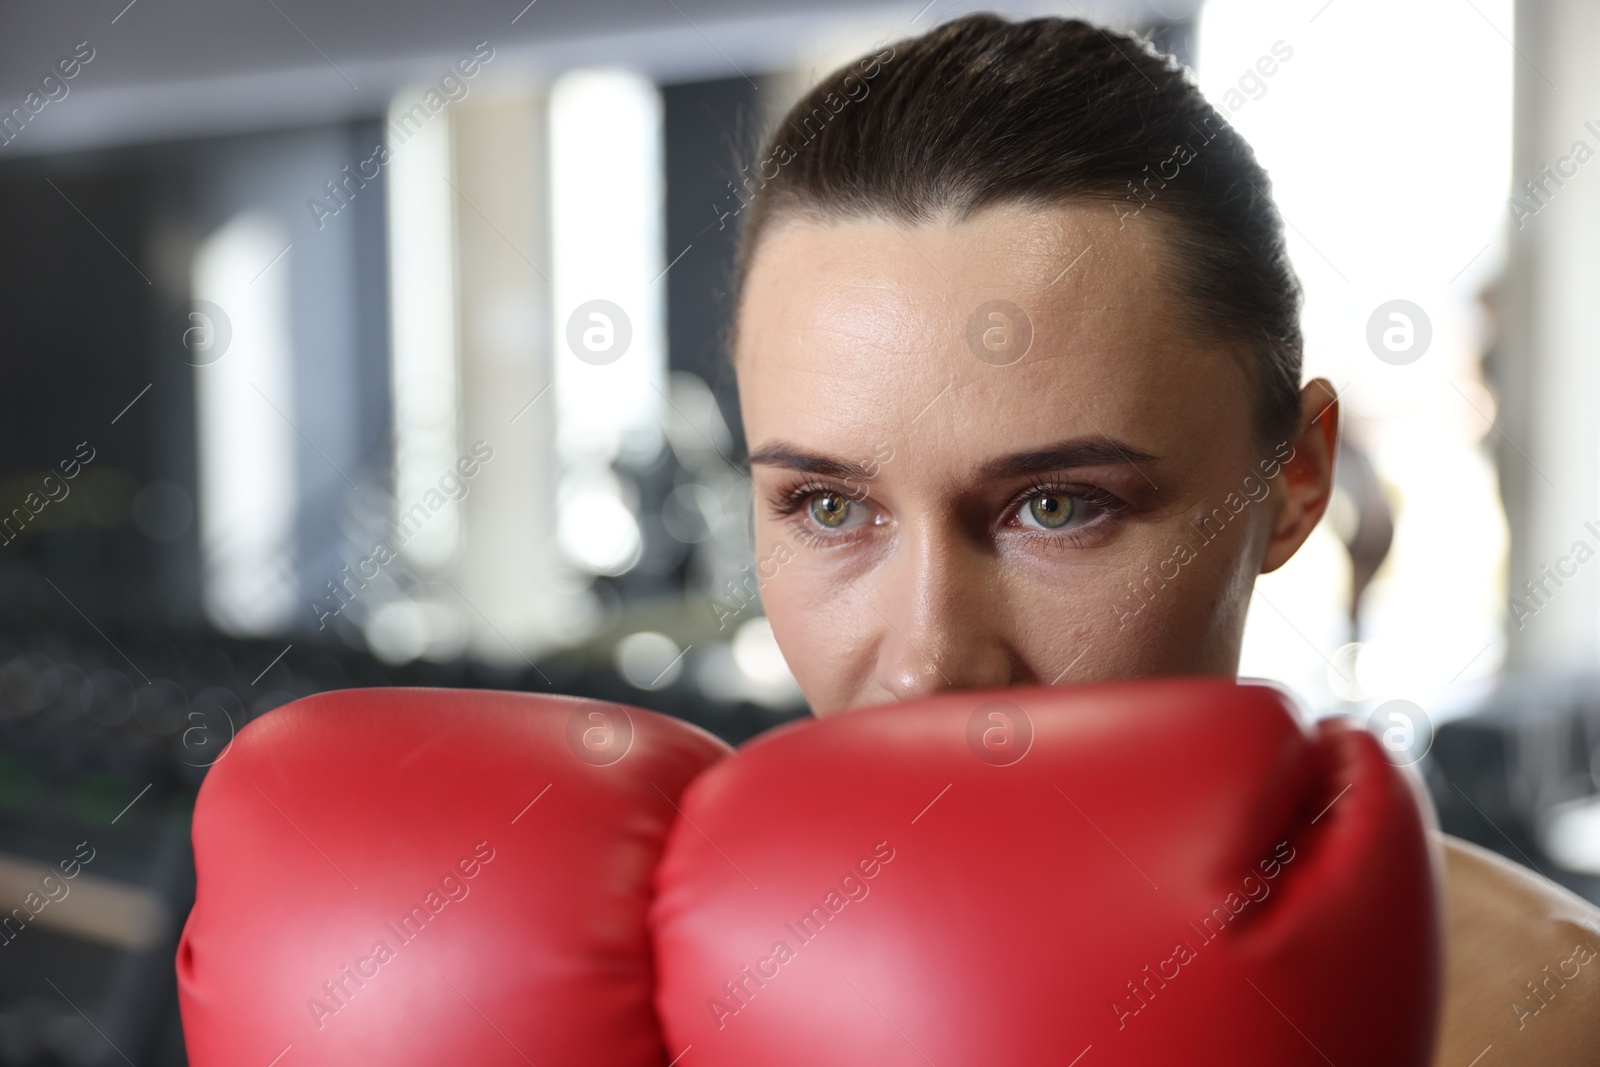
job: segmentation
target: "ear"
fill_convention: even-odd
[[[1305,541],[1325,511],[1332,493],[1340,418],[1337,393],[1326,379],[1316,378],[1301,389],[1301,418],[1291,457],[1282,464],[1275,486],[1278,503],[1260,573],[1269,573],[1286,563]]]

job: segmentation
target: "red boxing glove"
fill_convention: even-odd
[[[656,950],[657,1002],[669,1049],[690,1047],[684,1067],[974,1064],[1151,1067],[1187,1062],[1316,1067],[1424,1067],[1432,1056],[1440,982],[1441,908],[1426,807],[1369,734],[1339,720],[1306,727],[1278,689],[1223,680],[1188,679],[951,694],[778,728],[703,774],[687,792],[661,864],[650,920]]]
[[[364,689],[318,695],[281,707],[243,729],[202,785],[194,817],[197,897],[177,955],[180,1002],[189,1061],[197,1067],[245,1067],[380,1064],[390,1067],[477,1063],[659,1065],[666,1062],[651,1001],[653,978],[646,915],[653,874],[683,786],[729,750],[709,734],[663,715],[590,701],[513,693],[414,689]]]

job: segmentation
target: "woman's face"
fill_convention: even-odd
[[[1286,561],[1321,515],[1330,483],[1337,411],[1325,382],[1313,382],[1302,397],[1302,432],[1283,442],[1258,439],[1250,357],[1187,328],[1167,279],[1167,248],[1154,213],[1123,221],[1103,203],[1048,208],[994,207],[963,223],[907,227],[887,221],[787,222],[765,234],[746,279],[735,358],[755,496],[756,549],[763,605],[788,664],[817,715],[955,689],[1062,683],[1154,674],[1234,673],[1254,578]]]

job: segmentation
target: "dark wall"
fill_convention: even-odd
[[[101,163],[70,159],[0,166],[0,476],[0,520],[10,519],[0,542],[0,591],[32,604],[39,591],[17,590],[12,581],[24,560],[110,610],[126,610],[152,591],[140,578],[150,573],[156,560],[149,544],[131,533],[131,506],[139,485],[152,476],[156,462],[154,445],[135,412],[116,418],[150,381],[146,320],[156,286],[148,278],[144,220],[150,177],[147,169],[130,160]],[[88,589],[85,581],[95,574],[127,574],[134,580],[118,592]]]
[[[738,413],[734,379],[726,348],[726,331],[732,307],[732,270],[739,215],[727,215],[741,204],[729,189],[760,135],[756,87],[743,77],[664,87],[667,262],[689,249],[668,273],[668,338],[671,369],[693,372],[709,383],[733,434],[735,455],[742,455],[746,446]]]

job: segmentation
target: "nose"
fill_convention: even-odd
[[[875,684],[894,701],[907,701],[950,690],[994,688],[1017,684],[1015,660],[1003,622],[1008,617],[990,561],[974,546],[965,545],[959,533],[928,530],[912,535],[878,571],[872,594],[882,628],[875,670]]]

